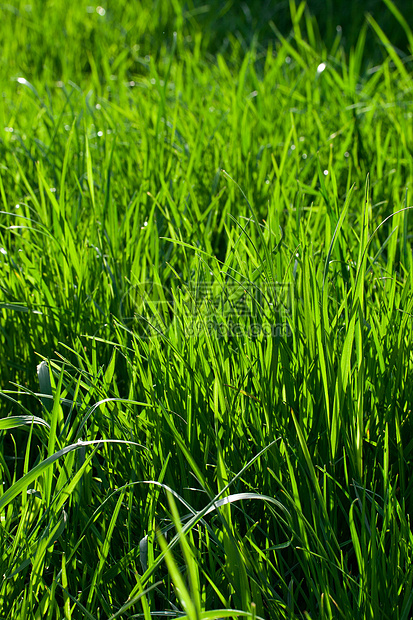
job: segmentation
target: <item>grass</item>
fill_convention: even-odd
[[[5,33],[2,55],[0,202],[0,413],[0,515],[0,618],[127,618],[163,615],[209,620],[228,617],[300,619],[357,618],[409,619],[413,612],[413,535],[409,517],[413,510],[412,327],[412,60],[394,47],[374,14],[367,17],[354,46],[345,48],[339,34],[326,46],[305,4],[289,3],[291,31],[274,30],[268,45],[251,36],[251,44],[228,31],[222,47],[216,45],[211,11],[177,1],[170,3],[111,3],[106,7],[14,3],[1,7]],[[413,52],[413,36],[406,20],[390,0],[384,0]],[[372,40],[383,50],[383,60],[373,66],[365,50]]]

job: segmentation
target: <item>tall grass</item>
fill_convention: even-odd
[[[272,45],[250,44],[229,35],[227,48],[214,55],[207,51],[212,32],[198,28],[181,2],[140,4],[139,20],[131,2],[95,8],[80,2],[65,12],[48,4],[3,6],[4,19],[15,27],[4,43],[0,190],[0,375],[1,379],[0,604],[2,618],[126,618],[161,615],[206,619],[230,617],[273,618],[410,618],[413,606],[412,533],[412,328],[411,185],[412,181],[411,58],[401,56],[373,15],[358,34],[357,43],[347,54],[338,37],[329,48],[321,40],[309,11],[291,1],[291,34],[275,31]],[[371,37],[387,51],[381,64],[370,66],[363,52]],[[385,0],[412,47],[413,38],[406,17]]]

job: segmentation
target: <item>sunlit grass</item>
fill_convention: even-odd
[[[412,535],[412,322],[411,184],[412,180],[411,58],[398,55],[372,16],[354,47],[346,54],[338,36],[332,48],[325,48],[308,13],[290,2],[293,29],[289,37],[275,31],[272,48],[255,43],[246,51],[244,42],[230,35],[225,53],[207,54],[208,35],[195,26],[190,38],[187,14],[178,2],[163,12],[159,2],[141,9],[137,27],[132,2],[111,8],[76,5],[49,21],[49,38],[41,35],[41,8],[1,9],[17,32],[4,43],[0,184],[0,230],[1,526],[0,607],[3,618],[149,618],[157,613],[206,619],[243,616],[269,618],[410,618],[413,604]],[[366,38],[375,36],[388,51],[381,65],[371,66],[364,54]],[[394,6],[386,0],[412,44],[412,33]],[[49,44],[61,27],[66,35],[62,47]]]

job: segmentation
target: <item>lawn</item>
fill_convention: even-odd
[[[413,271],[412,267],[413,99],[413,38],[408,12],[388,0],[360,18],[361,28],[333,21],[330,1],[327,27],[301,2],[280,3],[273,20],[270,2],[263,3],[263,18],[256,3],[108,0],[107,4],[14,1],[2,6],[0,133],[0,620],[182,617],[192,620],[229,618],[322,620],[339,618],[407,620],[413,616],[413,401]]]

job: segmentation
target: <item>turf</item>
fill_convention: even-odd
[[[408,620],[413,614],[413,534],[411,526],[413,444],[411,186],[413,179],[412,71],[413,35],[407,17],[389,0],[383,3],[407,49],[396,47],[378,12],[368,15],[348,46],[339,31],[323,39],[317,21],[303,3],[289,2],[282,28],[272,21],[263,37],[245,12],[238,24],[236,9],[179,2],[121,2],[95,7],[84,3],[12,3],[1,7],[4,34],[1,53],[0,146],[0,471],[0,618],[123,618],[163,616],[210,620],[227,617],[282,619],[375,618]],[[373,41],[381,59],[369,53]]]

